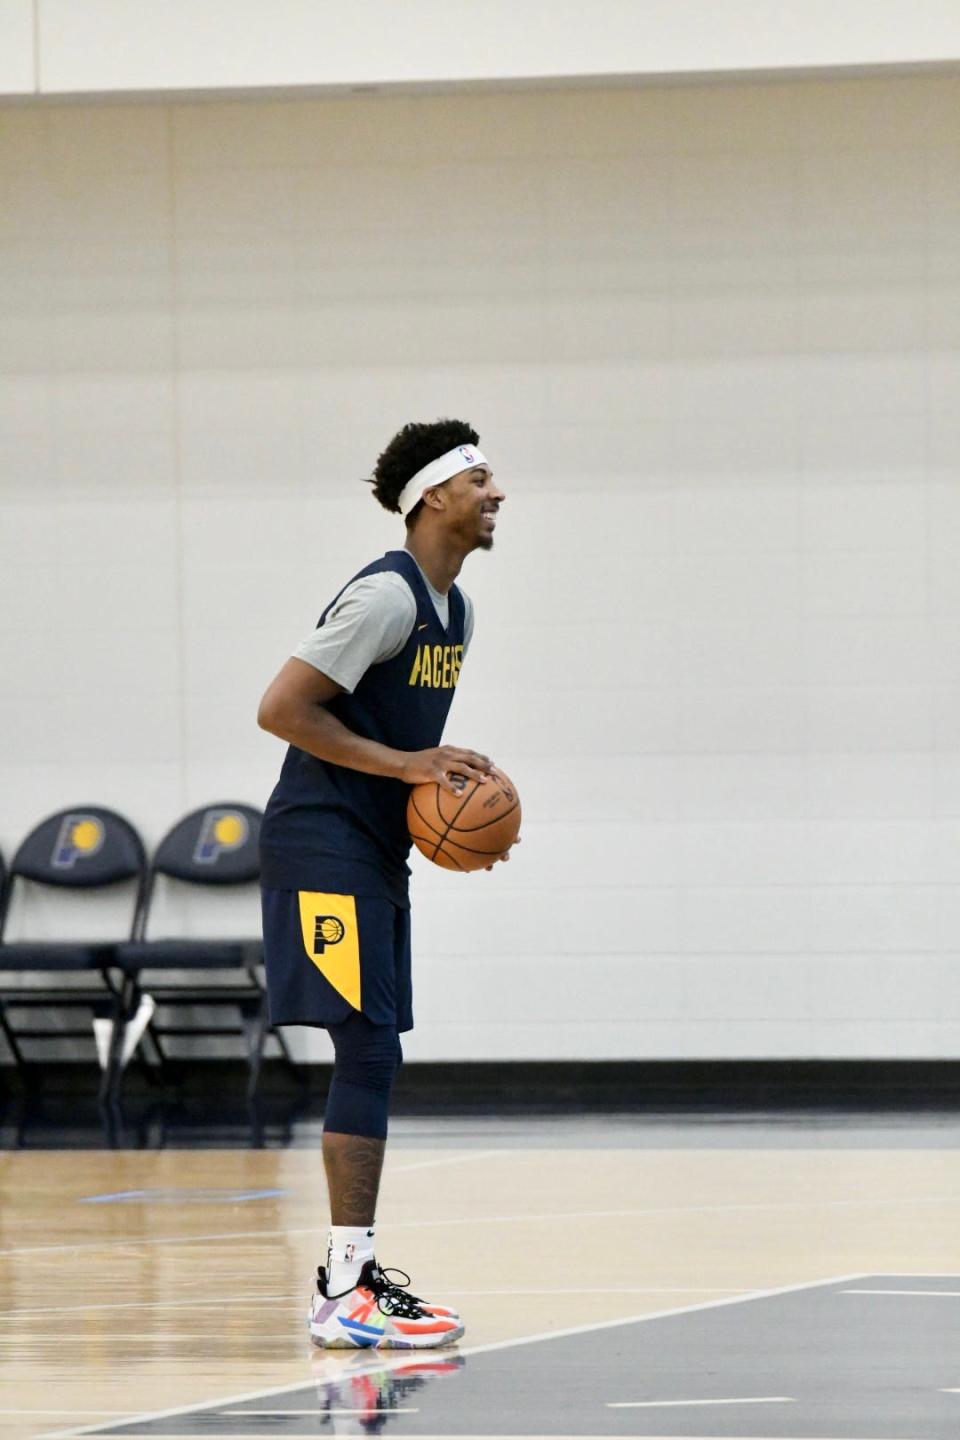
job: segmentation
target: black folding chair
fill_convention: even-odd
[[[259,876],[259,834],[262,812],[244,804],[219,803],[193,811],[178,822],[161,841],[149,869],[146,900],[140,914],[140,926],[132,941],[117,948],[114,960],[122,975],[124,1025],[117,1025],[110,1058],[110,1093],[119,1094],[123,1070],[124,1031],[141,1012],[141,1003],[147,994],[157,1006],[148,1030],[159,1056],[161,1072],[169,1077],[174,1061],[163,1041],[199,1037],[241,1036],[245,1039],[249,1097],[256,1092],[268,1030],[277,1043],[282,1058],[299,1079],[300,1075],[281,1034],[269,1028],[266,991],[262,980],[263,944],[260,935],[238,938],[149,938],[151,912],[155,909],[158,876],[190,888],[254,886]],[[201,1016],[172,1023],[165,1012],[196,1008],[203,1011],[227,1006],[239,1012],[239,1023],[214,1026]],[[234,972],[234,979],[214,983],[210,972]]]
[[[78,805],[49,816],[26,837],[15,854],[2,893],[0,909],[0,1027],[22,1079],[27,1080],[40,1063],[24,1054],[24,1044],[92,1038],[91,1028],[46,1028],[18,1023],[21,1012],[85,1009],[117,1019],[120,995],[109,974],[117,944],[137,933],[145,897],[146,857],[141,838],[130,822],[112,810],[92,805]],[[58,933],[57,938],[5,938],[16,898],[25,897],[27,887],[38,886],[46,890],[99,891],[126,883],[132,891],[131,918],[125,932],[109,940],[77,940]],[[45,897],[44,913],[58,932],[68,928],[49,895]],[[101,1083],[101,1097],[107,1092],[106,1068]],[[22,983],[10,984],[13,975]]]

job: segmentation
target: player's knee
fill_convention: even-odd
[[[389,1096],[395,1076],[402,1061],[402,1050],[396,1028],[388,1025],[375,1025],[359,1012],[342,1024],[329,1028],[335,1051],[334,1079]]]
[[[395,1026],[375,1026],[358,1012],[340,1025],[328,1027],[335,1049],[335,1065],[327,1100],[324,1127],[326,1131],[382,1139],[386,1138],[391,1088],[403,1054]]]

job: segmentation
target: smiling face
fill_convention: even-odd
[[[502,489],[495,483],[491,469],[486,465],[478,465],[461,472],[425,494],[424,501],[443,516],[444,529],[457,540],[465,553],[477,548],[488,550],[492,548],[499,509],[506,497]]]

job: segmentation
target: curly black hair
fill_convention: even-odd
[[[399,513],[398,499],[406,484],[420,469],[459,445],[479,445],[479,436],[467,421],[454,419],[442,419],[428,423],[412,422],[403,427],[391,440],[377,459],[372,478],[373,494],[382,506],[390,512]],[[407,527],[412,525],[421,509],[422,501],[406,516]]]

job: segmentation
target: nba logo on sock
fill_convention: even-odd
[[[355,1243],[349,1243],[345,1246],[344,1257],[345,1263],[351,1263],[354,1259],[356,1248]]]

